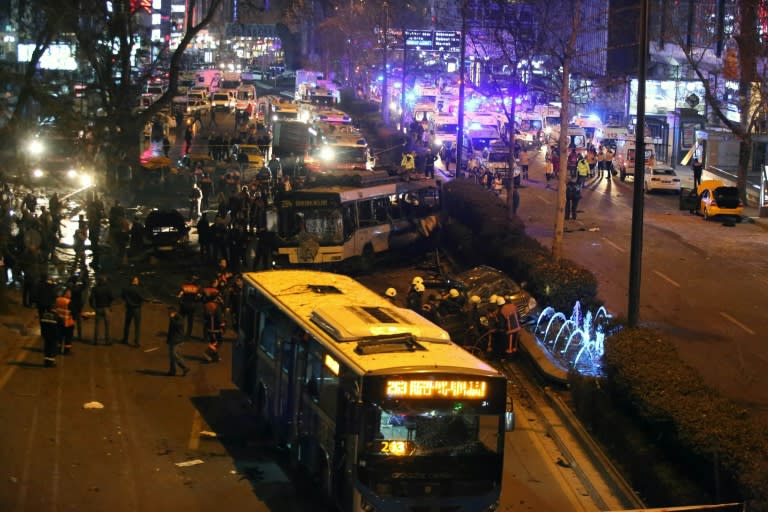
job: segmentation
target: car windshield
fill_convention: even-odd
[[[510,152],[490,152],[488,156],[488,162],[499,162],[508,163],[510,159]]]
[[[657,168],[652,169],[652,174],[656,176],[660,176],[675,177],[676,175],[675,171],[671,169]]]
[[[514,281],[505,276],[504,274],[489,267],[480,266],[466,271],[457,275],[456,281],[464,288],[468,296],[477,295],[483,299],[488,299],[492,294],[513,295],[521,291],[521,287]]]
[[[229,96],[226,94],[215,94],[213,98],[214,101],[227,101],[229,100]]]
[[[449,123],[447,124],[437,125],[434,132],[441,134],[451,134],[455,135],[458,131],[458,123]]]

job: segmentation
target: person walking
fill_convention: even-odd
[[[58,317],[52,308],[49,308],[44,311],[39,320],[40,324],[40,329],[43,340],[44,367],[56,367],[56,355],[58,351],[58,343],[62,336],[63,327],[61,319]]]
[[[127,345],[131,323],[134,327],[134,339],[133,348],[140,348],[141,309],[143,304],[146,300],[144,291],[140,285],[139,276],[132,276],[129,287],[125,287],[122,292],[122,298],[125,303],[125,317],[122,343]]]
[[[698,158],[694,158],[691,163],[691,168],[693,172],[693,186],[694,190],[698,190],[698,187],[701,183],[703,171],[703,165]]]
[[[168,376],[176,376],[176,366],[182,369],[182,376],[186,376],[190,369],[185,363],[183,359],[178,352],[178,348],[184,340],[184,328],[183,321],[175,307],[169,308],[169,322],[168,327],[167,340],[169,359],[169,370],[167,373]]]
[[[94,309],[95,315],[94,320],[93,345],[98,345],[99,333],[99,326],[102,325],[104,332],[104,344],[111,345],[109,328],[110,324],[111,308],[114,298],[112,291],[108,284],[107,277],[102,275],[98,277],[97,283],[92,292],[89,299],[90,306]]]
[[[580,192],[581,187],[577,180],[570,179],[567,185],[566,192],[565,217],[566,220],[571,219],[576,220],[577,209],[580,198],[581,197]]]

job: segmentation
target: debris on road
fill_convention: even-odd
[[[589,228],[588,231],[593,232],[601,231],[599,227],[591,227],[593,228]]]
[[[203,464],[204,462],[203,460],[197,459],[192,459],[194,460],[190,460],[176,463],[175,465],[179,467],[188,467],[196,465]]]
[[[104,405],[101,403],[97,401],[92,401],[84,404],[83,407],[85,409],[103,409]]]
[[[200,437],[212,439],[217,437],[217,433],[216,432],[208,431],[201,431],[200,433]]]

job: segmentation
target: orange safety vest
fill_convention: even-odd
[[[56,298],[55,305],[55,311],[58,316],[63,320],[64,327],[71,327],[75,325],[75,321],[72,317],[70,309],[69,310],[70,299],[64,296],[60,296]]]

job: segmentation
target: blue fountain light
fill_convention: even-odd
[[[569,317],[551,307],[547,307],[540,313],[533,329],[533,333],[540,345],[546,348],[555,359],[565,366],[586,375],[602,375],[602,357],[604,353],[604,343],[609,321],[612,317],[603,306],[599,307],[594,315],[589,310],[582,316],[581,305],[577,300]]]

